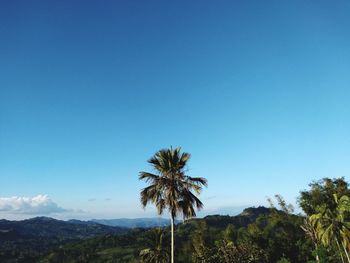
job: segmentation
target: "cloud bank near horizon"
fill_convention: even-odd
[[[0,212],[5,213],[15,214],[32,215],[45,215],[61,213],[68,212],[72,210],[62,208],[55,203],[48,195],[44,194],[40,194],[33,197],[22,197],[18,196],[8,197],[0,197]]]

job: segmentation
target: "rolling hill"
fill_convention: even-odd
[[[0,220],[0,262],[17,262],[22,259],[26,262],[36,262],[34,259],[53,248],[69,242],[86,239],[109,234],[117,235],[128,232],[126,228],[108,226],[91,222],[87,224],[76,222],[69,222],[46,217],[38,217],[19,221]],[[11,261],[11,259],[17,259],[17,261]]]

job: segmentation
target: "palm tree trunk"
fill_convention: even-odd
[[[315,241],[315,245],[316,255],[315,254],[316,260],[317,262],[321,262],[320,261],[318,253],[318,246],[316,242]]]
[[[342,253],[339,243],[337,238],[335,238],[337,246],[338,246],[338,248],[341,258],[342,262],[345,263]]]
[[[175,217],[171,216],[171,263],[174,263],[174,218]]]
[[[346,255],[348,262],[350,263],[350,260],[349,255],[345,246],[343,242],[342,241],[342,245]]]
[[[316,262],[320,262],[319,256],[316,254],[315,258],[316,256]]]

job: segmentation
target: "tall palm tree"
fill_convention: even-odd
[[[154,203],[160,216],[163,213],[165,209],[168,209],[171,219],[171,263],[174,263],[174,223],[177,215],[182,214],[184,219],[196,216],[195,208],[199,209],[203,208],[203,204],[196,195],[198,195],[201,191],[203,186],[207,186],[207,180],[200,177],[190,177],[185,174],[187,162],[190,158],[190,154],[185,152],[181,153],[181,148],[177,148],[173,149],[172,147],[169,149],[162,149],[149,159],[148,162],[154,169],[155,173],[144,172],[140,172],[139,179],[144,180],[151,185],[141,190],[141,202],[143,207],[146,207],[149,202]]]
[[[318,237],[325,246],[329,246],[332,241],[335,241],[339,251],[342,262],[344,262],[343,254],[342,253],[342,249],[344,250],[347,260],[350,263],[350,259],[348,249],[350,242],[350,219],[349,215],[350,209],[350,198],[344,195],[340,199],[335,193],[333,196],[335,205],[336,205],[335,209],[332,209],[325,205],[318,208],[318,213],[314,214],[310,216],[310,222],[315,226]],[[339,246],[342,245],[342,248]]]

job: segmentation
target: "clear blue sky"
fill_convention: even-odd
[[[279,1],[145,1],[68,1],[1,1],[0,7],[0,195],[3,201],[1,217],[13,218],[27,216],[20,211],[21,207],[6,210],[6,204],[13,196],[31,198],[40,194],[48,196],[50,202],[68,212],[61,213],[58,208],[56,217],[135,217],[156,215],[152,209],[142,210],[139,201],[139,190],[146,185],[138,180],[138,171],[150,169],[145,161],[161,147],[180,146],[193,155],[189,163],[189,175],[206,177],[210,183],[201,196],[207,209],[203,213],[233,211],[242,206],[266,204],[266,197],[279,193],[290,202],[295,202],[299,192],[315,179],[345,176],[349,181],[350,135],[350,1]]]

